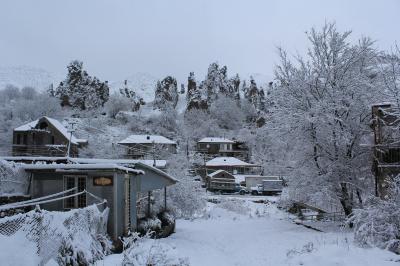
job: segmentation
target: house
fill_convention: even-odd
[[[374,133],[373,154],[373,170],[375,177],[375,194],[383,199],[388,198],[388,188],[394,177],[400,174],[400,132],[398,128],[400,112],[399,108],[390,103],[383,103],[383,104],[372,105],[372,128]]]
[[[122,145],[127,149],[126,158],[139,159],[154,158],[158,158],[162,157],[162,152],[171,153],[176,153],[177,143],[163,136],[155,135],[131,135],[117,144]]]
[[[57,120],[49,117],[44,116],[36,120],[18,127],[13,130],[13,137],[12,156],[66,156],[68,151],[68,145],[71,140],[70,151],[70,156],[78,156],[78,149],[86,145],[88,140],[83,139],[79,139],[73,135]]]
[[[212,137],[207,137],[197,141],[196,152],[205,154],[209,157],[221,157],[219,156],[228,157],[234,157],[239,158],[243,160],[249,160],[249,150],[244,141],[232,140],[226,138]]]
[[[206,186],[208,190],[213,191],[234,191],[236,186],[236,181],[234,176],[226,171],[222,170],[217,170],[207,175],[206,182]]]
[[[211,172],[211,173],[218,170],[223,170],[233,175],[242,174],[257,174],[261,173],[261,166],[256,164],[248,163],[240,160],[234,157],[217,157],[215,158],[210,160],[205,163],[205,165],[206,169],[204,170],[208,173],[206,175]]]
[[[150,212],[152,198],[151,193],[155,190],[163,190],[164,197],[164,209],[167,208],[166,201],[167,191],[167,187],[176,183],[178,181],[166,173],[154,167],[141,163],[137,163],[132,167],[127,167],[114,163],[58,163],[46,164],[40,163],[38,164],[24,164],[23,167],[30,177],[29,193],[33,199],[37,198],[46,197],[46,200],[40,204],[41,208],[51,211],[61,211],[85,207],[92,204],[98,204],[100,199],[105,199],[109,212],[107,227],[108,234],[116,242],[120,236],[127,234],[130,229],[132,231],[137,229],[138,219],[138,208],[140,200],[145,199],[148,203],[148,215]],[[64,193],[62,199],[48,200],[55,194],[61,193]]]

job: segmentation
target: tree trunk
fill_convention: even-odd
[[[347,186],[346,184],[342,183],[341,185],[340,183],[341,191],[341,197],[340,202],[342,206],[346,216],[348,216],[352,214],[353,205],[351,200],[350,197]]]

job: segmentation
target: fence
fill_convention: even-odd
[[[35,210],[25,213],[3,218],[0,219],[0,235],[5,236],[6,245],[12,245],[17,234],[23,234],[26,239],[34,243],[37,249],[36,252],[40,260],[42,266],[52,259],[62,265],[79,265],[92,263],[97,260],[102,258],[109,252],[110,244],[106,237],[107,229],[108,207],[101,212],[95,204],[86,208],[73,210],[66,212],[51,212],[43,210]],[[17,246],[15,252],[20,251]]]
[[[54,259],[58,264],[65,265],[86,265],[104,257],[110,251],[111,243],[107,238],[107,223],[109,210],[105,205],[106,201],[101,201],[101,199],[86,191],[82,191],[71,195],[66,194],[77,189],[72,187],[72,189],[43,197],[25,201],[12,203],[0,206],[0,211],[15,209],[19,209],[30,206],[37,206],[36,209],[32,211],[3,218],[0,219],[0,235],[5,236],[5,241],[9,241],[11,245],[16,242],[14,238],[18,237],[22,234],[25,239],[34,243],[36,247],[36,252],[40,260],[41,265],[46,264],[49,260]],[[76,209],[66,212],[53,212],[42,210],[38,207],[40,204],[60,200],[83,193],[86,193],[94,197],[101,202],[82,209]],[[15,247],[16,252],[20,247]]]

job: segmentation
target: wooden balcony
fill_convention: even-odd
[[[65,145],[24,145],[21,144],[17,145],[12,145],[12,155],[15,156],[54,156],[61,157],[66,156],[68,147]],[[73,156],[77,155],[75,151],[74,151],[71,146],[71,156]]]

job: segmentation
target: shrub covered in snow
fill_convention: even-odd
[[[149,235],[147,235],[140,237],[138,233],[134,233],[130,236],[122,239],[124,249],[123,254],[123,260],[122,265],[147,266],[186,266],[190,264],[187,258],[180,258],[173,249],[169,246],[161,243],[157,240],[151,239]]]
[[[161,229],[162,222],[156,217],[150,217],[148,218],[142,219],[138,224],[138,231],[143,233],[150,232],[159,232]]]
[[[367,200],[365,208],[355,210],[353,217],[349,219],[349,223],[353,223],[355,228],[355,241],[360,245],[364,247],[377,247],[388,250],[400,254],[400,177],[397,177],[392,185],[391,192],[391,197],[387,200],[382,200],[373,196]]]
[[[243,215],[247,215],[251,213],[251,211],[250,207],[246,205],[246,202],[240,199],[224,199],[219,203],[219,207],[235,213]]]
[[[187,177],[187,172],[190,167],[190,163],[183,154],[179,154],[169,161],[169,165],[170,169],[169,173],[173,176],[178,179],[179,182],[167,189],[168,199],[168,203],[169,209],[173,212],[176,217],[181,218],[192,218],[196,216],[200,216],[204,213],[206,205],[205,192],[201,187],[199,182],[194,182],[192,177]]]
[[[5,161],[6,160],[0,160],[0,195],[22,195],[26,194],[27,190],[28,183],[28,177],[26,174],[17,164]]]

